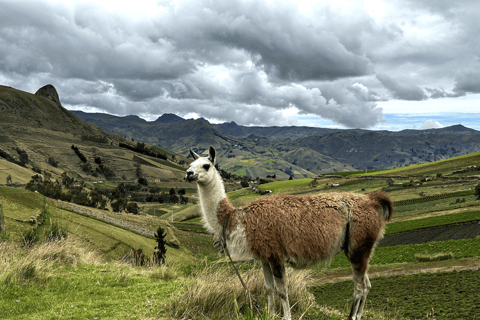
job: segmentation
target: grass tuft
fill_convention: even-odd
[[[85,263],[96,264],[101,262],[102,260],[97,254],[90,250],[84,242],[78,239],[67,238],[60,241],[41,243],[28,247],[23,246],[17,242],[7,241],[0,242],[0,261],[2,261],[2,267],[0,270],[0,282],[6,285],[13,284],[21,284],[31,282],[45,283],[56,269],[56,268],[67,265],[75,267],[78,263]]]
[[[414,257],[417,262],[421,262],[440,261],[454,259],[454,255],[451,251],[446,253],[440,252],[441,253],[429,254],[415,254]]]
[[[270,319],[271,317],[265,312],[267,304],[266,292],[263,280],[263,275],[259,268],[242,272],[242,276],[257,303],[260,307],[259,312],[250,308],[248,298],[237,276],[229,268],[207,267],[194,275],[194,280],[189,283],[184,291],[180,292],[165,306],[169,314],[174,317],[197,319],[233,319],[237,318],[260,319]],[[314,297],[307,289],[309,274],[306,270],[296,271],[287,269],[289,296],[293,314],[303,312],[315,303]],[[276,298],[276,310],[281,311],[280,299]]]

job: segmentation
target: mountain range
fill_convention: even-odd
[[[474,152],[480,150],[480,132],[459,124],[438,129],[418,130],[403,130],[398,132],[355,129],[344,130],[309,127],[252,127],[239,125],[234,122],[213,124],[204,119],[185,119],[172,114],[164,114],[154,121],[150,122],[140,118],[122,117],[104,114],[86,113],[79,111],[72,111],[76,116],[109,132],[161,146],[187,157],[189,148],[202,152],[212,145],[219,151],[219,164],[227,170],[239,174],[246,174],[251,177],[263,177],[274,174],[283,178],[290,176],[297,178],[317,174],[342,171],[384,169],[435,161]]]

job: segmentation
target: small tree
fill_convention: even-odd
[[[388,178],[386,181],[387,185],[389,186],[393,186],[394,182],[395,181],[391,178]]]
[[[113,211],[115,212],[119,212],[123,210],[127,207],[127,199],[124,198],[120,198],[115,201],[111,202],[111,206]]]
[[[476,185],[475,190],[475,195],[477,196],[477,200],[480,200],[480,183]]]
[[[142,177],[141,176],[138,180],[138,183],[145,186],[148,186],[148,180],[146,178]]]
[[[154,252],[153,260],[156,265],[160,266],[164,264],[165,264],[165,253],[166,255],[165,240],[166,234],[164,230],[160,227],[158,227],[157,231],[154,235],[156,239],[158,245],[154,248],[158,250]]]
[[[135,202],[129,202],[126,207],[126,211],[129,213],[132,213],[136,215],[139,213],[139,207],[137,203]]]
[[[9,185],[12,183],[12,178],[10,174],[9,174],[6,179],[6,184]]]

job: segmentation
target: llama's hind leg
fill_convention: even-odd
[[[278,294],[281,300],[284,314],[283,318],[286,320],[291,320],[291,314],[288,296],[287,279],[285,269],[283,264],[276,263],[272,263],[271,265],[275,282],[277,289]]]
[[[275,314],[274,292],[275,291],[273,275],[272,270],[269,263],[267,262],[262,262],[264,281],[266,288],[268,303],[268,310],[271,315]]]
[[[371,286],[368,276],[366,272],[362,273],[359,272],[354,269],[353,274],[354,289],[353,302],[350,314],[348,320],[360,320],[362,315],[365,304],[366,299]]]

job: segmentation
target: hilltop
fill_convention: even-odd
[[[151,181],[170,181],[183,183],[184,167],[188,160],[167,150],[156,148],[156,153],[165,155],[164,159],[159,159],[145,153],[141,154],[132,150],[136,147],[137,143],[122,136],[107,132],[79,118],[63,107],[56,89],[51,84],[41,88],[34,94],[0,85],[0,157],[16,165],[2,166],[0,173],[0,182],[4,183],[7,175],[11,175],[13,182],[24,183],[27,175],[33,176],[37,172],[49,171],[55,180],[64,172],[73,177],[92,181],[99,180],[132,181],[137,179],[136,166],[141,165],[144,176]],[[145,121],[129,117],[127,121]]]

